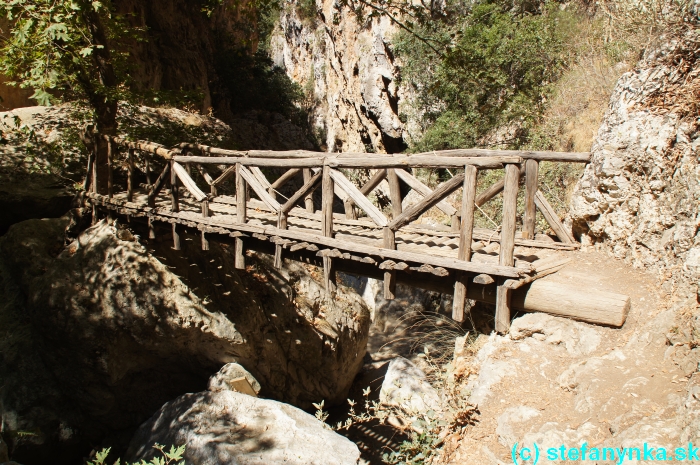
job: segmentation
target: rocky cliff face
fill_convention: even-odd
[[[369,328],[369,313],[358,295],[342,287],[334,299],[311,276],[319,273],[296,264],[279,271],[272,269],[268,260],[251,255],[246,274],[234,270],[231,251],[213,241],[209,253],[200,251],[196,238],[185,237],[182,252],[174,252],[168,239],[143,244],[126,229],[100,222],[65,247],[64,236],[67,218],[45,220],[32,220],[14,225],[0,241],[0,413],[3,420],[3,436],[10,441],[12,458],[22,463],[76,463],[89,449],[107,438],[116,446],[165,402],[185,393],[204,390],[209,376],[226,363],[239,362],[260,382],[262,395],[310,409],[312,402],[326,401],[326,405],[344,402],[352,381],[363,363]]]
[[[696,282],[700,276],[700,167],[697,160],[700,155],[700,138],[697,101],[700,94],[700,66],[697,62],[698,35],[693,35],[647,54],[635,70],[622,76],[615,89],[608,112],[592,148],[593,157],[575,191],[571,213],[574,231],[584,244],[601,244],[610,249],[616,258],[624,259],[640,267],[654,267],[665,277],[674,276]]]
[[[399,105],[404,96],[397,82],[399,71],[392,51],[391,38],[396,29],[387,18],[366,20],[362,25],[353,14],[337,0],[319,0],[310,7],[314,11],[305,18],[300,17],[298,2],[284,1],[279,23],[271,39],[271,53],[276,64],[284,69],[290,77],[304,88],[314,128],[328,151],[355,151],[398,152],[405,148],[404,125],[399,118]]]

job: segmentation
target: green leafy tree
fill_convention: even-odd
[[[109,1],[69,0],[6,0],[0,4],[0,16],[4,16],[9,26],[0,50],[0,72],[13,79],[12,83],[24,88],[35,89],[32,97],[42,104],[47,105],[63,96],[85,99],[94,111],[95,128],[103,134],[115,134],[117,126],[116,119],[120,94],[125,91],[125,80],[118,75],[113,45],[119,41],[120,18],[113,14]],[[104,141],[99,141],[96,163],[99,185],[106,186],[107,170],[107,154]]]

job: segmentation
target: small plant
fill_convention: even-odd
[[[313,407],[317,409],[315,413],[315,417],[321,422],[325,422],[329,415],[328,413],[323,410],[325,404],[325,400],[323,400],[319,403],[312,403]]]
[[[183,458],[185,450],[185,444],[177,448],[171,445],[169,451],[166,451],[165,446],[164,446],[157,443],[152,447],[160,452],[160,456],[155,456],[149,463],[144,460],[131,464],[132,465],[185,465]],[[87,462],[87,465],[106,465],[106,460],[112,448],[106,448],[96,453],[95,461],[91,462]],[[112,465],[120,465],[120,459],[117,459]]]

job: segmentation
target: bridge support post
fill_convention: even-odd
[[[387,300],[392,300],[395,298],[396,286],[396,270],[384,270],[384,298]],[[384,235],[383,244],[383,248],[394,250],[396,249],[395,238],[395,231],[388,227],[384,227],[383,231]]]
[[[313,190],[311,190],[305,197],[305,207],[308,212],[314,213]],[[305,185],[311,179],[312,175],[311,169],[305,168],[303,171],[303,180]]]
[[[519,185],[520,171],[518,165],[512,164],[506,164],[505,171],[503,198],[503,214],[501,238],[501,246],[499,256],[499,265],[504,266],[514,266],[514,255],[516,224],[517,204],[517,198]],[[500,280],[497,291],[495,323],[495,330],[500,333],[507,333],[510,327],[511,307],[511,291],[503,280]]]
[[[247,219],[246,217],[247,213],[246,207],[247,201],[247,184],[241,175],[242,164],[238,163],[236,165],[236,196],[237,218],[237,223],[246,223]],[[245,270],[245,257],[244,242],[242,238],[236,236],[235,240],[234,265],[236,269]]]
[[[333,238],[333,215],[334,193],[334,182],[330,175],[330,167],[324,164],[322,178],[322,223],[323,233],[325,237]],[[331,293],[335,293],[336,289],[336,275],[332,258],[327,256],[323,256],[324,280],[326,290]]]
[[[465,171],[461,212],[460,237],[458,248],[458,260],[471,261],[471,248],[473,232],[477,177],[478,171],[475,166],[467,165]],[[468,276],[463,272],[457,272],[453,300],[452,318],[456,321],[462,323],[464,319],[468,288],[467,284]]]
[[[173,249],[177,251],[181,251],[181,245],[179,231],[178,233],[177,223],[173,223],[172,225],[173,245]]]
[[[522,238],[531,240],[534,239],[536,218],[536,205],[535,200],[538,187],[538,178],[539,164],[537,160],[529,159],[525,161],[525,174],[526,178],[525,183],[525,212],[523,220],[523,227]]]
[[[274,265],[275,269],[280,269],[282,266],[282,259],[283,249],[282,245],[276,244],[275,248]],[[287,213],[280,211],[278,217],[278,222],[277,227],[280,229],[286,230],[287,228],[288,217]]]

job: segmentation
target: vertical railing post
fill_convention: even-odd
[[[333,215],[334,193],[334,182],[330,175],[330,167],[324,164],[322,178],[322,226],[324,237],[333,237]],[[334,293],[336,289],[335,275],[335,271],[333,267],[333,258],[326,256],[323,257],[324,279],[325,287],[328,292]]]
[[[133,202],[133,193],[134,171],[134,149],[129,147],[128,154],[128,163],[127,194],[127,202]]]
[[[152,180],[150,164],[150,153],[146,152],[142,152],[142,153],[144,157],[145,168],[146,182],[149,192],[152,186]]]
[[[392,205],[392,210],[393,218],[396,218],[401,215],[402,211],[402,199],[400,186],[399,179],[394,169],[387,169],[387,180],[389,185],[390,191],[390,198]]]
[[[282,258],[283,248],[281,244],[277,244],[275,248],[274,265],[275,268],[280,269],[282,266]],[[279,229],[286,230],[288,221],[288,214],[280,211],[278,217],[278,222],[277,226]]]
[[[471,253],[474,219],[474,214],[476,194],[477,175],[478,171],[476,167],[468,164],[465,168],[465,173],[461,211],[460,238],[458,252],[458,260],[471,261]],[[453,300],[452,318],[458,322],[463,322],[466,304],[467,290],[467,275],[463,272],[457,271]]]
[[[305,207],[308,212],[314,213],[313,190],[305,196]],[[303,180],[305,184],[312,178],[311,169],[305,168],[303,171]]]
[[[107,160],[108,180],[107,191],[109,200],[113,198],[113,142],[110,136],[108,136],[107,143]]]
[[[179,212],[179,197],[178,178],[176,172],[174,168],[175,161],[171,159],[170,164],[170,171],[171,179],[170,177],[171,197],[171,211],[175,213]],[[181,250],[181,246],[179,233],[177,227],[178,223],[174,222],[172,225],[173,242],[173,246],[174,250]]]
[[[384,270],[384,298],[387,300],[392,300],[395,298],[396,286],[396,270]],[[396,249],[395,236],[395,231],[388,227],[383,227],[383,248],[394,250]]]
[[[522,238],[532,240],[534,238],[536,219],[536,206],[535,199],[538,188],[538,178],[539,164],[537,160],[529,159],[525,161],[526,190],[525,188],[525,210],[524,214]]]
[[[246,197],[247,185],[240,173],[242,166],[239,162],[236,165],[236,192],[237,222],[240,223],[246,223],[247,220],[246,215],[247,201]],[[235,268],[241,270],[245,270],[245,257],[244,242],[241,237],[236,237],[235,242]]]
[[[518,165],[514,164],[506,164],[505,171],[503,198],[503,213],[501,237],[501,244],[499,256],[499,265],[511,267],[514,266],[514,255],[516,224],[517,206],[517,200],[520,172]],[[510,327],[510,309],[511,289],[504,284],[502,279],[497,288],[497,296],[495,322],[495,330],[500,333],[506,333]]]

